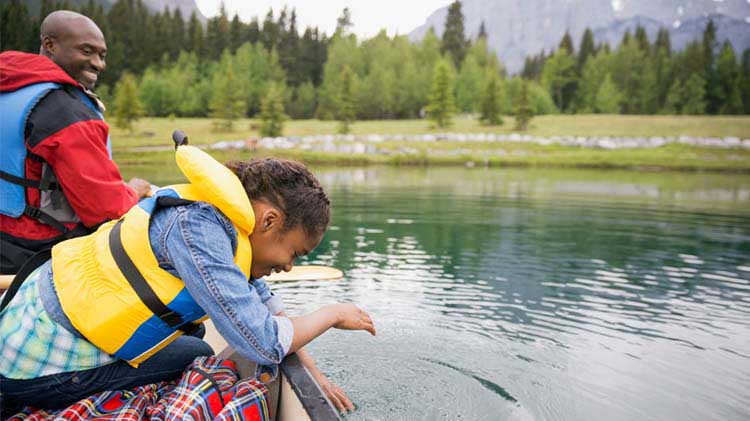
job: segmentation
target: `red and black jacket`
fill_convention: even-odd
[[[82,86],[48,58],[40,55],[9,51],[0,54],[0,94],[13,91],[36,83],[51,82],[61,84],[63,88],[50,91],[30,112],[26,121],[24,140],[28,154],[25,163],[25,178],[40,181],[44,162],[52,169],[67,201],[84,227],[93,228],[105,221],[119,218],[138,201],[137,193],[124,183],[117,166],[110,158],[107,146],[109,128],[100,115],[88,108],[72,90],[83,90]],[[0,214],[0,235],[4,243],[9,242],[25,246],[39,244],[49,245],[65,238],[59,230],[27,215],[16,218]],[[31,207],[40,207],[39,189],[25,188],[26,200]],[[66,229],[76,229],[77,223],[65,223]]]

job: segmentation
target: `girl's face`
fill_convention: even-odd
[[[296,258],[307,254],[315,248],[322,239],[322,235],[313,238],[308,236],[301,225],[283,232],[283,218],[280,212],[273,207],[260,212],[260,218],[256,220],[256,226],[250,237],[253,255],[252,260],[251,274],[255,279],[270,275],[273,272],[287,271],[291,270]]]

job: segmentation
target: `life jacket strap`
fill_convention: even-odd
[[[23,264],[13,279],[9,288],[4,295],[2,301],[0,304],[0,313],[2,312],[19,290],[22,284],[30,274],[40,266],[51,258],[51,249],[44,249],[35,254],[27,260]]]
[[[33,180],[16,176],[7,172],[0,170],[0,178],[11,183],[23,186],[28,188],[32,188],[42,190],[61,190],[60,184],[55,182],[51,182],[48,180]]]
[[[114,226],[110,232],[109,237],[109,246],[114,260],[123,275],[140,299],[148,309],[171,328],[180,330],[187,334],[194,332],[200,325],[193,323],[186,324],[180,315],[167,307],[157,295],[145,279],[126,252],[122,243],[121,236],[121,229],[123,220],[121,219]]]

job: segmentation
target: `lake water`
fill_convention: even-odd
[[[744,175],[509,169],[402,168],[316,169],[332,199],[334,215],[330,232],[306,262],[337,266],[347,274],[342,281],[276,284],[274,290],[282,294],[291,313],[303,313],[335,301],[353,301],[368,310],[376,321],[377,337],[358,332],[330,331],[308,347],[326,373],[346,390],[359,409],[346,419],[629,420],[750,420],[750,176]]]

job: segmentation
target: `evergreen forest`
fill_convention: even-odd
[[[33,17],[21,1],[11,0],[2,5],[0,35],[2,50],[39,51],[38,24],[49,12],[59,9],[76,10],[92,18],[104,32],[108,44],[107,69],[101,76],[97,92],[111,108],[132,102],[115,99],[115,92],[129,92],[137,97],[139,115],[213,117],[230,123],[234,118],[256,116],[283,108],[283,118],[339,119],[345,127],[352,121],[369,119],[448,118],[453,113],[475,113],[491,125],[503,121],[497,115],[516,113],[521,100],[531,115],[559,113],[682,114],[750,114],[750,49],[738,53],[730,43],[717,38],[714,24],[710,21],[702,35],[681,51],[673,51],[666,28],[651,41],[642,27],[625,33],[618,47],[596,42],[590,29],[577,41],[566,33],[556,50],[529,56],[520,75],[509,75],[487,44],[487,33],[483,24],[476,39],[466,39],[460,1],[451,4],[442,38],[431,31],[419,42],[412,42],[404,35],[389,37],[384,30],[370,39],[359,39],[352,32],[351,16],[346,8],[338,19],[336,31],[329,36],[316,27],[298,28],[296,11],[287,8],[244,22],[221,7],[220,13],[203,24],[194,14],[186,19],[176,10],[150,13],[140,0],[117,0],[108,11],[92,0],[81,6],[43,0],[38,15]]]

